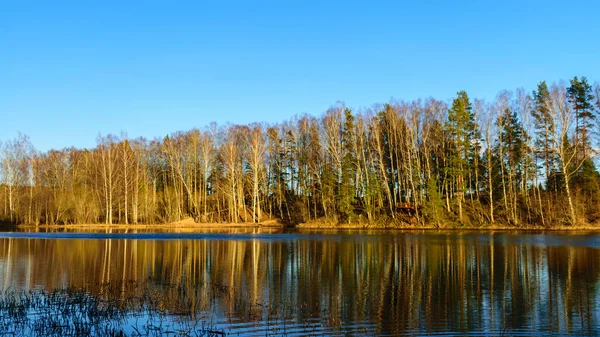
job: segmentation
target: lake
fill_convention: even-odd
[[[65,303],[80,305],[70,312],[92,309],[112,320],[110,325],[133,335],[155,331],[168,332],[169,326],[204,327],[206,335],[412,335],[600,335],[600,235],[594,232],[450,231],[274,231],[231,230],[227,232],[187,233],[0,233],[0,290],[15,297],[16,304],[19,294],[40,304],[25,310],[20,317],[31,326],[25,332],[42,331],[34,317],[55,317],[68,308]],[[4,325],[0,307],[0,335],[12,329],[7,322],[9,304],[5,304]],[[42,316],[38,308],[46,303],[55,303],[50,316]],[[58,288],[61,300],[49,301]],[[114,318],[107,313],[113,307],[120,310]],[[30,298],[41,298],[38,303]],[[99,329],[89,324],[88,329]]]

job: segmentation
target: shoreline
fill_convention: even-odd
[[[453,226],[437,227],[432,225],[418,226],[388,226],[358,225],[339,225],[301,224],[293,228],[297,229],[324,230],[375,230],[398,231],[483,231],[567,231],[600,231],[600,226],[594,225],[559,226],[548,226],[550,227],[536,226],[520,227],[501,225],[490,225],[477,227],[475,226]]]
[[[110,230],[114,229],[125,230],[149,230],[154,229],[158,230],[173,229],[187,230],[202,229],[228,229],[243,228],[247,229],[260,228],[284,228],[285,226],[276,220],[269,220],[258,223],[245,222],[239,223],[197,223],[191,218],[187,218],[179,221],[170,223],[148,224],[79,224],[43,225],[21,224],[17,225],[16,228],[39,229],[80,229],[103,230]]]
[[[231,229],[242,228],[246,229],[251,228],[284,228],[284,225],[266,225],[258,223],[198,223],[196,224],[109,224],[79,224],[57,225],[33,225],[21,224],[16,226],[16,228],[33,229],[92,229],[96,230],[118,229],[129,230],[142,229],[146,230],[151,229],[163,230],[168,229],[220,229]]]
[[[170,230],[183,230],[191,232],[205,230],[209,229],[213,230],[224,229],[286,229],[309,230],[364,230],[375,231],[379,230],[388,231],[507,231],[600,231],[600,226],[596,225],[554,226],[549,227],[537,226],[522,227],[493,225],[479,227],[471,226],[456,226],[438,227],[430,225],[422,226],[382,226],[362,224],[343,224],[333,225],[329,223],[303,223],[293,227],[288,227],[277,220],[272,220],[259,223],[197,223],[183,220],[178,222],[162,224],[78,224],[56,225],[42,225],[20,224],[12,227],[22,229],[69,230],[155,230],[159,231]]]

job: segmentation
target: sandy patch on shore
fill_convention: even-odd
[[[21,228],[42,228],[65,229],[148,229],[192,229],[215,228],[244,228],[267,227],[276,227],[274,228],[285,227],[277,220],[270,220],[259,223],[196,223],[193,218],[189,217],[176,222],[161,224],[78,224],[56,225],[39,225],[37,226],[24,224],[17,226]]]

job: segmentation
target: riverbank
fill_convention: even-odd
[[[479,230],[483,231],[492,230],[541,230],[564,231],[579,231],[583,230],[592,231],[600,231],[600,225],[592,225],[556,226],[525,226],[523,227],[500,225],[470,226],[450,225],[443,226],[423,225],[386,226],[362,224],[339,224],[335,225],[315,223],[304,223],[296,226],[295,228],[300,229],[338,229],[359,230],[363,229],[368,230],[397,230],[401,231],[410,230],[439,230],[443,231],[452,230]]]
[[[175,230],[181,232],[192,232],[208,230],[263,229],[276,229],[293,228],[301,230],[388,230],[409,231],[413,230],[418,231],[426,230],[430,231],[441,230],[445,231],[450,230],[488,231],[489,230],[522,230],[526,231],[531,230],[574,231],[600,231],[600,225],[594,225],[590,224],[569,226],[529,226],[523,227],[500,225],[470,226],[463,226],[450,224],[445,226],[421,225],[383,225],[361,224],[335,224],[324,222],[301,223],[294,227],[289,227],[282,223],[276,220],[271,220],[258,223],[197,223],[190,219],[186,219],[178,222],[162,224],[83,224],[40,225],[22,224],[15,226],[20,229],[31,230],[43,230],[76,231],[81,230],[90,231],[105,231],[109,230],[128,231],[154,231],[158,232]]]
[[[270,220],[259,223],[196,223],[191,217],[177,222],[160,224],[66,224],[44,225],[20,224],[16,227],[24,229],[45,229],[68,230],[142,230],[149,231],[154,230],[158,231],[165,230],[183,230],[193,232],[194,230],[215,229],[241,229],[264,228],[284,228],[285,226],[277,220]]]

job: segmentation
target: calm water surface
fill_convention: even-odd
[[[54,289],[68,287],[84,287],[102,297],[102,284],[121,284],[113,288],[122,298],[141,296],[139,287],[126,286],[137,282],[149,283],[163,298],[155,303],[157,307],[182,319],[201,319],[230,334],[255,335],[435,335],[600,335],[600,237],[599,233],[481,232],[300,232],[255,233],[242,231],[237,233],[161,234],[129,233],[0,233],[0,290]]]

